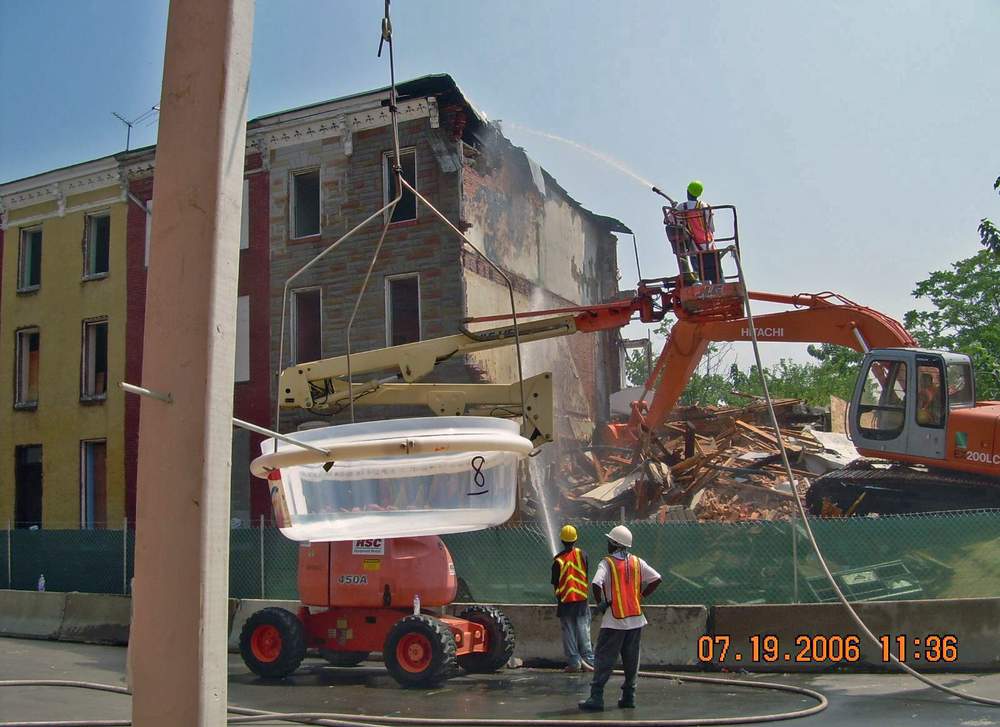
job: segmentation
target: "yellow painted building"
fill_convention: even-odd
[[[0,526],[14,520],[18,528],[39,525],[44,528],[121,527],[125,511],[124,442],[124,398],[117,384],[123,377],[125,358],[126,295],[126,233],[127,201],[117,159],[108,157],[0,185],[0,212],[4,233],[0,306]]]

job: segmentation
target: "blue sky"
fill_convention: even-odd
[[[1000,217],[1000,202],[991,187],[1000,170],[1000,73],[996,73],[1000,4],[991,0],[864,2],[659,2],[393,0],[397,78],[449,72],[487,115],[506,121],[505,131],[589,209],[620,218],[637,232],[645,276],[671,275],[674,267],[663,236],[659,200],[628,176],[566,145],[527,132],[530,128],[565,137],[619,159],[638,174],[679,195],[691,177],[704,181],[707,200],[739,206],[743,253],[751,288],[787,293],[834,290],[898,317],[915,305],[909,293],[925,274],[978,251],[976,227],[981,216]],[[0,89],[0,182],[116,152],[124,146],[124,128],[110,112],[134,118],[158,102],[167,7],[163,0],[0,0]],[[385,85],[389,68],[376,57],[382,0],[257,0],[249,114],[257,115]],[[632,287],[637,276],[629,243],[619,251],[623,288]],[[133,146],[155,142],[155,124],[133,131]],[[771,346],[768,360],[797,349]]]

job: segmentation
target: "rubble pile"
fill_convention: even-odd
[[[547,470],[548,493],[557,493],[553,507],[561,517],[569,519],[618,520],[623,514],[626,519],[722,521],[788,519],[796,506],[765,405],[757,401],[745,407],[689,407],[676,409],[671,418],[638,447],[628,448],[558,443],[558,454]],[[839,465],[815,462],[830,457],[828,447],[816,437],[829,437],[809,426],[823,427],[823,410],[810,409],[795,399],[778,399],[774,404],[800,495],[804,495],[814,474]]]

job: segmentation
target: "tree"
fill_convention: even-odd
[[[978,229],[982,245],[996,255],[1000,257],[1000,231],[989,218],[982,218]],[[994,182],[993,188],[1000,193],[1000,176]]]
[[[972,356],[977,380],[977,399],[1000,399],[1000,256],[988,247],[972,257],[953,263],[950,270],[932,272],[926,280],[918,282],[913,294],[918,299],[927,299],[935,308],[929,311],[910,310],[905,317],[905,324],[921,344],[928,347],[964,352]]]

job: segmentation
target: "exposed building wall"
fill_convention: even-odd
[[[499,136],[476,153],[469,154],[463,170],[462,220],[471,225],[467,235],[498,264],[515,275],[520,292],[518,310],[534,310],[609,302],[617,296],[616,240],[597,219],[571,199],[547,173]],[[602,422],[608,419],[608,397],[618,377],[617,350],[613,334],[579,334],[557,342],[526,344],[523,356],[544,361],[554,374],[557,415],[561,415],[561,432],[567,435],[570,420],[577,435],[586,428],[582,421]],[[499,287],[499,278],[469,257],[462,269],[466,287],[466,305],[471,315],[490,315],[510,310],[507,293]],[[506,382],[516,372],[514,354],[508,348],[475,355],[487,378]]]
[[[22,228],[39,226],[42,230],[41,283],[37,291],[17,293],[18,244],[4,245],[0,337],[5,365],[0,366],[0,393],[9,399],[0,408],[0,518],[13,518],[15,489],[14,447],[26,444],[42,444],[43,527],[77,527],[81,518],[81,440],[106,440],[106,506],[108,526],[119,527],[125,512],[123,455],[124,443],[124,396],[115,383],[122,379],[125,367],[126,233],[126,209],[119,186],[96,186],[89,180],[72,178],[67,172],[58,173],[60,182],[41,177],[36,181],[39,194],[52,195],[58,186],[59,199],[7,210],[5,239],[19,241]],[[87,402],[81,399],[81,375],[84,320],[103,317],[109,322],[106,398]],[[15,387],[14,347],[16,330],[37,325],[40,331],[38,404],[36,409],[14,409],[12,400]],[[87,280],[83,279],[84,238],[88,214],[107,211],[110,217],[109,270],[107,276]],[[100,172],[117,183],[117,171],[111,163]],[[64,193],[87,186],[87,191],[75,194]]]

